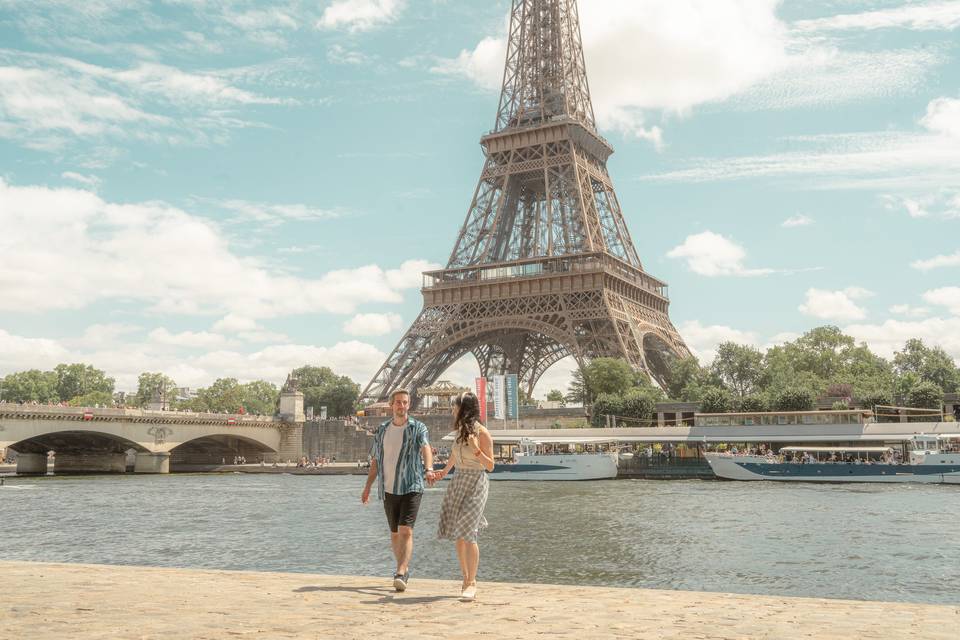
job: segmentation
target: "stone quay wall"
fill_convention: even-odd
[[[372,434],[379,425],[391,418],[383,416],[367,416],[358,419],[358,424],[346,423],[342,420],[308,421],[303,426],[303,455],[313,458],[317,456],[334,458],[338,461],[366,461],[372,442]],[[522,429],[576,428],[586,426],[587,421],[582,408],[569,409],[551,409],[522,411],[519,423]],[[414,414],[415,418],[423,422],[428,427],[430,444],[437,449],[449,448],[450,444],[442,439],[450,433],[452,420],[449,413]],[[490,415],[487,427],[494,431],[501,428],[516,429],[516,421],[501,422],[496,420]]]

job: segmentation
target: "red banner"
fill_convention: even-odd
[[[486,424],[487,416],[487,389],[486,385],[487,381],[485,377],[479,377],[475,379],[476,394],[479,402],[480,410],[480,418],[483,423]]]

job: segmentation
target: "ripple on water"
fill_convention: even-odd
[[[960,511],[955,488],[898,485],[875,486],[632,480],[576,483],[492,483],[486,514],[491,526],[481,536],[481,579],[493,580],[653,587],[830,597],[954,603],[953,585],[960,583],[960,546],[953,533]],[[5,526],[0,558],[10,559],[280,571],[389,575],[392,569],[382,508],[374,502],[364,508],[359,501],[362,476],[226,475],[8,478],[0,493]],[[458,571],[453,545],[434,537],[444,486],[426,491],[416,529],[415,575],[451,579]]]

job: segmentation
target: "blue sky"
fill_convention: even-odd
[[[483,164],[478,138],[493,126],[509,5],[505,0],[329,0],[258,2],[238,0],[0,0],[0,373],[70,361],[92,362],[132,390],[141,371],[165,371],[182,385],[202,386],[221,376],[282,381],[290,367],[325,363],[365,384],[421,308],[420,271],[446,262]],[[587,69],[601,132],[617,149],[607,165],[645,269],[670,284],[671,318],[705,364],[723,339],[768,346],[825,323],[836,324],[887,357],[913,336],[960,355],[960,1],[580,0]],[[536,395],[565,386],[572,362],[560,362],[543,378]],[[447,377],[466,382],[477,367],[465,359]]]

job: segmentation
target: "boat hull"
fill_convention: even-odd
[[[960,464],[897,464],[797,463],[781,463],[757,456],[734,456],[714,454],[706,454],[707,462],[718,477],[735,480],[758,480],[803,482],[918,483],[943,484],[960,484]]]

